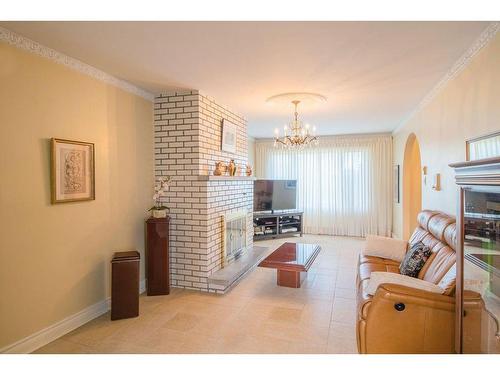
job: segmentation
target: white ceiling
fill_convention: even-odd
[[[187,88],[198,89],[248,119],[250,135],[257,137],[271,137],[274,128],[283,126],[292,116],[292,106],[266,104],[266,98],[279,93],[294,91],[310,91],[325,95],[328,99],[326,103],[299,108],[302,119],[316,126],[319,134],[369,133],[392,131],[407,117],[423,98],[488,26],[487,22],[0,22],[4,27],[155,93],[174,88]]]

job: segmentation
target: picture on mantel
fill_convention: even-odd
[[[221,150],[224,151],[235,154],[236,152],[236,147],[237,129],[236,125],[232,123],[225,119],[222,119],[222,139]]]

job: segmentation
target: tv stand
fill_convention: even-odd
[[[270,211],[266,212],[254,212],[253,219],[254,237],[254,241],[294,236],[298,235],[302,236],[303,227],[302,220],[303,212],[299,211]]]

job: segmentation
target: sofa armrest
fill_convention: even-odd
[[[454,297],[431,292],[400,285],[386,283],[379,286],[369,305],[365,310],[365,316],[358,315],[358,346],[361,353],[409,353],[454,353],[454,329],[455,301]]]
[[[414,304],[419,306],[454,311],[455,305],[455,297],[431,292],[396,284],[381,284],[375,294],[372,303],[376,303],[378,300],[382,299],[396,303]]]
[[[380,285],[369,305],[365,317],[358,315],[357,331],[358,337],[358,348],[361,353],[454,353],[455,319],[455,297],[421,290],[405,286],[387,283]],[[474,333],[480,330],[483,301],[479,294],[467,291],[464,295],[466,304],[468,325]],[[473,353],[478,352],[479,340],[469,343],[468,351]]]

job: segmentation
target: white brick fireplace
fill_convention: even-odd
[[[246,120],[218,104],[213,100],[197,91],[178,91],[159,95],[155,98],[154,113],[155,147],[155,176],[172,176],[173,180],[169,195],[165,200],[166,205],[170,207],[171,225],[170,255],[171,263],[171,286],[223,293],[229,285],[222,286],[211,283],[209,279],[226,264],[230,266],[234,259],[234,254],[226,259],[223,254],[224,248],[222,218],[231,218],[244,212],[246,216],[245,247],[249,252],[253,252],[253,179],[246,177],[222,177],[212,176],[216,161],[227,163],[232,159],[244,172],[247,161],[247,137]],[[221,152],[222,119],[228,120],[237,126],[236,154]]]

